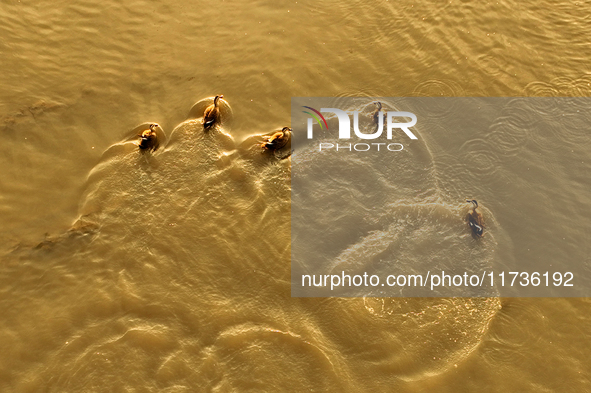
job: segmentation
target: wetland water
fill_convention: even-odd
[[[481,2],[316,2],[270,2],[20,1],[0,3],[0,166],[0,245],[0,391],[5,392],[152,391],[156,392],[303,391],[360,392],[591,391],[591,322],[588,298],[358,298],[342,299],[292,298],[290,292],[290,163],[249,148],[253,136],[289,126],[291,97],[500,96],[590,96],[590,3],[569,1]],[[491,220],[495,252],[514,260],[559,264],[567,258],[589,267],[589,132],[578,128],[537,135],[500,125],[492,130],[465,127],[448,139],[435,132],[425,135],[436,171],[417,179],[422,192],[435,182],[453,212],[465,197],[478,198]],[[168,140],[153,156],[140,155],[125,142],[141,124],[160,123]],[[222,94],[231,107],[219,132],[201,133],[194,115],[216,94]],[[410,191],[411,181],[393,195]]]

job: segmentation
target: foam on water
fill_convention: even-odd
[[[319,143],[345,143],[315,129],[314,144],[297,147],[293,158],[294,194],[292,202],[298,214],[292,216],[292,232],[296,238],[292,246],[293,278],[304,274],[376,274],[384,280],[388,274],[425,274],[430,270],[453,272],[490,271],[497,247],[495,218],[491,211],[483,208],[489,227],[487,236],[479,240],[473,239],[464,220],[467,210],[465,199],[452,200],[440,189],[438,169],[425,135],[433,131],[423,121],[415,129],[419,140],[404,140],[404,149],[399,152],[382,151],[354,152],[331,149],[319,151]],[[500,307],[497,299],[398,299],[382,298],[389,292],[379,287],[361,287],[355,292],[351,288],[317,289],[327,296],[351,295],[364,296],[362,300],[352,299],[337,302],[343,314],[331,313],[337,324],[341,322],[354,331],[361,328],[365,335],[368,329],[379,337],[380,347],[363,354],[358,364],[378,364],[403,380],[417,380],[436,375],[466,358],[485,335],[490,321]],[[360,113],[360,126],[366,134],[372,132],[371,114],[375,107],[369,98],[354,104],[340,98],[330,105],[351,113],[357,109]],[[448,117],[460,108],[444,104],[440,112],[435,102],[433,114],[439,118]],[[400,109],[400,102],[381,100],[385,111]],[[327,115],[328,129],[339,129],[336,117]],[[400,287],[398,296],[413,296],[413,287]],[[359,320],[343,322],[350,313],[356,314]]]

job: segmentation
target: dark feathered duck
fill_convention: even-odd
[[[468,224],[471,229],[473,234],[478,237],[484,236],[484,227],[485,229],[484,219],[483,215],[478,210],[478,204],[476,200],[467,200],[467,202],[471,203],[473,207],[469,210],[467,218],[468,220]]]
[[[220,118],[219,102],[220,98],[223,98],[223,94],[215,96],[213,104],[209,105],[205,110],[203,119],[204,129],[211,128],[215,124],[219,122]]]
[[[373,103],[376,105],[376,108],[372,116],[373,120],[376,125],[379,125],[379,120],[380,118],[379,113],[382,109],[382,105],[381,102],[377,101]]]

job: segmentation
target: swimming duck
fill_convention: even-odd
[[[139,147],[141,151],[154,151],[158,149],[159,145],[158,138],[155,128],[160,126],[154,123],[155,124],[150,124],[149,129],[144,131],[138,135],[142,138],[139,143]]]
[[[214,99],[214,103],[208,106],[205,110],[203,119],[204,129],[208,129],[209,128],[219,121],[220,114],[219,109],[219,99],[224,97],[222,95],[217,95]]]
[[[290,141],[291,135],[291,128],[285,126],[282,130],[277,132],[270,136],[263,136],[264,141],[261,145],[262,148],[273,151],[278,150],[282,148]]]
[[[382,107],[382,106],[381,102],[377,101],[373,103],[377,106],[377,107],[372,115],[374,123],[377,125],[379,125],[379,112],[381,111]]]
[[[474,235],[478,237],[484,236],[484,228],[485,228],[483,215],[477,210],[478,204],[476,200],[467,200],[467,202],[472,203],[474,207],[469,210],[467,218],[468,218],[468,223]]]

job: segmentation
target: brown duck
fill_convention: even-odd
[[[291,128],[285,126],[282,130],[277,132],[270,136],[263,136],[264,141],[261,145],[262,148],[273,151],[283,148],[290,141],[291,135]]]
[[[157,127],[159,127],[158,124],[150,124],[149,129],[144,131],[139,135],[141,138],[139,144],[139,149],[142,151],[154,151],[158,149],[159,145],[158,137],[156,132],[154,129]]]
[[[379,120],[380,118],[379,113],[382,109],[382,105],[381,102],[377,101],[373,103],[377,106],[377,107],[373,113],[372,117],[375,124],[378,125],[379,125]]]
[[[484,229],[485,227],[483,215],[477,210],[478,204],[476,200],[468,200],[466,201],[473,204],[473,208],[469,210],[467,218],[468,218],[468,224],[472,231],[475,236],[480,237],[484,237]]]
[[[207,129],[211,127],[216,123],[219,122],[220,117],[219,104],[219,99],[224,97],[222,95],[217,95],[214,99],[214,103],[210,105],[205,109],[203,121],[204,129]]]

